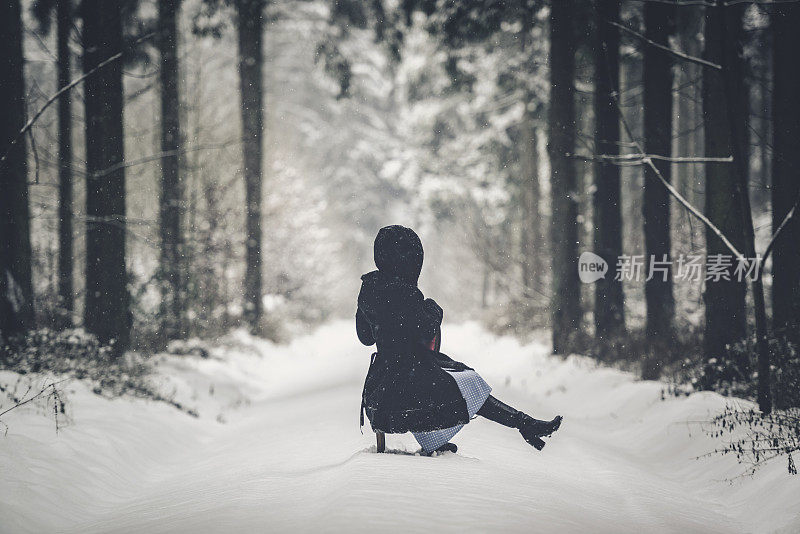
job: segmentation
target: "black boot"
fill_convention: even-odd
[[[536,419],[525,414],[522,414],[521,420],[517,428],[525,440],[539,450],[543,448],[545,444],[540,438],[544,436],[549,436],[559,428],[562,421],[562,416],[556,416],[552,421],[544,421]]]
[[[517,428],[523,413],[500,401],[496,398],[490,395],[480,409],[478,410],[477,414],[502,425],[513,428]]]
[[[538,450],[542,449],[546,443],[540,437],[550,435],[559,428],[562,419],[560,415],[551,421],[541,421],[533,418],[524,413],[517,410],[490,395],[477,414],[505,426],[518,429],[526,441]]]

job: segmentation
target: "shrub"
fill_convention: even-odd
[[[12,340],[3,348],[5,357],[0,368],[12,371],[22,375],[47,375],[89,381],[95,394],[111,397],[130,395],[165,402],[192,415],[196,414],[158,391],[149,380],[153,366],[140,354],[129,352],[119,357],[115,357],[111,347],[102,345],[96,337],[80,329],[57,331],[49,329],[41,329],[29,332]]]
[[[753,399],[757,397],[757,355],[754,338],[750,337],[731,347],[728,353],[699,363],[696,369],[690,371],[692,387],[697,390],[713,390],[725,395]],[[776,409],[800,408],[800,356],[797,345],[784,336],[772,337],[768,342],[771,358],[771,385],[773,404]]]
[[[732,436],[740,436],[744,433],[744,437],[736,437],[722,447],[710,454],[734,454],[739,462],[749,465],[748,473],[752,474],[760,467],[770,461],[783,456],[787,458],[788,470],[789,474],[797,474],[797,469],[792,454],[800,450],[800,410],[794,408],[789,410],[779,411],[766,415],[755,409],[741,410],[728,406],[723,413],[713,419],[711,428],[706,432],[713,437]]]

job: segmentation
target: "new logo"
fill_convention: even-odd
[[[589,251],[583,252],[579,258],[579,277],[582,283],[593,283],[602,278],[604,278],[609,269],[606,261],[601,257]]]

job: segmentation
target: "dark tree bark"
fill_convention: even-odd
[[[752,148],[751,159],[757,165],[752,165],[752,171],[751,199],[754,211],[765,212],[771,210],[770,202],[771,188],[771,161],[773,152],[772,129],[772,91],[773,37],[771,29],[766,28],[749,37],[751,46],[758,51],[758,56],[748,58],[749,69],[752,73],[750,85],[750,101],[753,112],[751,116],[750,143]]]
[[[760,211],[766,211],[770,209],[771,198],[772,152],[774,148],[772,138],[772,79],[772,64],[769,60],[759,74],[760,80],[757,84],[760,120],[758,122],[758,132],[753,143],[758,146],[759,166],[759,176],[754,181],[754,203]],[[772,48],[771,43],[765,36],[763,40],[769,43],[768,47],[770,60],[772,57],[771,52]]]
[[[709,11],[717,13],[721,18],[721,32],[720,39],[722,51],[721,63],[724,80],[724,100],[730,121],[730,131],[733,162],[733,170],[738,193],[739,209],[743,233],[743,253],[746,258],[756,259],[754,228],[749,195],[749,89],[746,84],[743,51],[744,34],[743,21],[747,6],[740,4],[726,5],[717,0],[716,5],[725,7],[710,7]],[[768,330],[763,285],[760,273],[752,281],[753,304],[756,330],[756,348],[758,359],[758,402],[760,410],[768,414],[772,408],[770,385],[770,352],[768,344]],[[749,359],[743,358],[737,363],[745,376],[749,373]]]
[[[778,228],[800,193],[800,91],[800,71],[797,65],[797,54],[800,49],[800,4],[787,4],[775,7],[772,23],[774,33],[772,123],[774,152],[772,166],[772,219],[773,231]],[[773,321],[775,329],[783,329],[800,342],[800,213],[796,213],[794,217],[783,230],[775,244],[773,252],[773,284],[772,291]]]
[[[643,213],[647,279],[645,283],[646,315],[646,332],[649,339],[658,345],[671,339],[674,317],[674,303],[671,268],[670,197],[668,192],[659,181],[653,169],[645,165]],[[646,153],[670,156],[672,145],[672,59],[670,54],[653,46],[644,46],[644,149]],[[674,23],[675,7],[660,3],[646,2],[644,6],[645,34],[648,39],[668,47]],[[654,161],[656,166],[664,178],[669,181],[671,177],[671,167],[668,162]],[[665,268],[666,274],[657,269],[651,273],[653,266]]]
[[[159,77],[161,93],[161,148],[163,155],[161,160],[162,174],[159,204],[161,253],[160,258],[160,271],[162,278],[162,292],[161,312],[163,337],[168,340],[184,336],[184,317],[183,242],[181,226],[183,198],[180,173],[181,167],[181,158],[180,154],[182,142],[180,123],[179,79],[177,49],[177,17],[180,7],[180,0],[158,0],[158,44],[160,55]]]
[[[74,308],[73,285],[73,209],[72,138],[71,91],[59,97],[58,108],[58,133],[59,219],[58,230],[59,246],[58,269],[58,289],[61,306],[64,310],[62,322],[66,325],[71,325],[73,320],[72,315]],[[71,0],[58,0],[56,7],[57,59],[57,90],[69,84],[71,80],[71,55],[69,47],[69,40],[73,21],[72,17]]]
[[[86,189],[87,216],[86,237],[86,291],[84,321],[86,328],[104,343],[114,343],[115,352],[120,355],[129,345],[131,319],[129,309],[125,252],[126,236],[125,175],[124,167],[122,62],[115,61],[98,70],[86,79],[84,87],[85,99],[87,184]],[[84,0],[82,4],[83,26],[83,72],[89,72],[101,62],[122,51],[123,41],[121,9],[119,3],[108,3],[101,0]]]
[[[595,78],[594,101],[595,131],[594,135],[596,152],[600,154],[619,155],[620,125],[618,112],[613,94],[619,91],[620,76],[619,53],[620,40],[618,29],[606,21],[619,21],[620,0],[598,0],[597,7],[596,42],[594,49]],[[620,167],[614,164],[600,161],[595,164],[595,191],[593,197],[594,221],[594,251],[606,260],[611,268],[616,265],[617,258],[622,254],[622,229],[620,183]],[[610,273],[596,282],[594,316],[596,341],[602,347],[625,331],[624,298],[622,282]]]
[[[0,161],[0,334],[3,340],[32,326],[33,320],[29,199],[27,179],[26,145],[24,139],[18,135],[25,123],[25,113],[21,8],[18,0],[0,2],[0,33],[3,37],[3,43],[0,47],[0,98],[4,111],[0,126],[0,157],[5,156],[4,161]]]
[[[553,316],[552,335],[554,352],[564,354],[580,349],[581,322],[580,285],[578,274],[578,216],[577,181],[574,160],[568,156],[574,152],[575,142],[575,38],[573,26],[576,5],[573,0],[560,0],[552,4],[550,16],[550,49],[549,62],[551,82],[549,120],[552,213],[551,224],[553,295],[552,300]]]
[[[734,271],[736,261],[726,271],[730,280],[707,280],[705,294],[705,328],[704,351],[707,358],[718,358],[727,355],[726,347],[744,338],[746,334],[745,281],[737,281]],[[742,203],[734,165],[727,163],[706,163],[706,193],[705,214],[728,238],[738,250],[744,251],[744,228],[741,209]],[[734,151],[732,133],[734,129],[733,120],[743,121],[745,117],[731,117],[726,102],[726,86],[723,72],[710,68],[703,68],[703,108],[705,124],[705,148],[707,157],[730,157]],[[723,16],[730,16],[737,11],[728,7],[707,7],[705,17],[704,56],[707,60],[720,65],[725,62],[724,54],[731,43],[721,41],[725,35]],[[714,232],[706,230],[707,258],[722,254],[730,257],[731,253]],[[740,124],[739,131],[745,131]],[[746,362],[739,363],[746,368]]]
[[[263,85],[262,66],[263,62],[262,41],[264,0],[237,0],[238,26],[238,45],[243,149],[246,205],[246,270],[244,283],[245,303],[245,319],[254,333],[260,332],[262,286],[261,259],[262,232],[261,227],[262,164],[263,152]]]

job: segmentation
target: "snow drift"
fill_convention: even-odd
[[[386,437],[391,454],[375,455],[374,435],[358,429],[360,390],[371,351],[357,343],[351,323],[334,323],[282,347],[238,333],[227,336],[208,358],[158,355],[160,387],[200,414],[196,419],[163,403],[132,399],[103,399],[79,381],[67,385],[70,421],[57,433],[41,407],[26,406],[4,416],[9,431],[0,441],[0,532],[85,532],[358,531],[627,532],[660,531],[717,532],[799,532],[800,477],[791,477],[779,460],[749,477],[735,478],[745,470],[733,457],[699,457],[719,446],[700,426],[731,400],[709,392],[662,400],[662,383],[643,381],[576,356],[565,359],[549,356],[549,346],[493,336],[474,324],[445,327],[443,350],[475,367],[492,385],[496,396],[536,416],[564,415],[566,422],[541,453],[528,446],[515,431],[476,418],[455,439],[460,453],[429,458],[413,455],[418,448],[410,435]],[[14,379],[7,371],[0,379]]]

